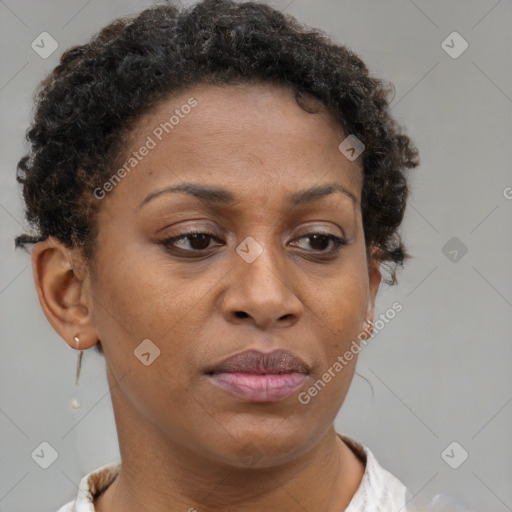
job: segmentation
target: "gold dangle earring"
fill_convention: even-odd
[[[81,369],[81,363],[83,354],[83,350],[79,350],[79,354],[78,355],[76,372],[75,381],[75,387],[76,385],[77,387]],[[80,408],[81,406],[80,402],[79,402],[76,398],[71,401],[70,405],[74,409]],[[79,349],[79,346],[80,340],[78,335],[75,335],[73,338],[74,341],[77,349]]]
[[[75,385],[78,385],[78,382],[80,374],[81,367],[81,363],[83,352],[82,350],[79,350],[76,373],[75,381]],[[76,334],[73,339],[78,350],[80,341],[78,336]]]

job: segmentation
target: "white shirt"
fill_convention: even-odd
[[[365,465],[365,470],[360,484],[345,512],[409,512],[409,509],[405,508],[407,502],[408,490],[397,478],[381,467],[370,450],[353,439],[345,435],[337,433],[355,454]],[[92,500],[106,489],[116,478],[121,468],[121,461],[106,464],[92,471],[83,477],[80,483],[77,498],[60,508],[57,512],[96,512]]]

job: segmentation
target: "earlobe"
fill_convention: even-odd
[[[78,333],[80,337],[80,349],[83,350],[94,346],[98,340],[97,335],[91,323],[90,310],[90,303],[87,299],[87,292],[84,287],[84,279],[82,269],[79,264],[79,260],[73,252],[58,240],[51,237],[35,245],[32,251],[32,265],[35,284],[40,304],[45,315],[54,329],[71,347],[76,348],[74,338]]]

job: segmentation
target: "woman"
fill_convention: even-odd
[[[390,115],[386,84],[370,76],[363,62],[346,48],[264,4],[206,0],[192,7],[155,6],[131,18],[115,20],[87,44],[69,49],[39,90],[34,121],[28,133],[31,152],[18,163],[28,219],[35,231],[16,238],[17,246],[34,243],[31,257],[40,305],[54,329],[70,346],[81,351],[95,347],[104,353],[122,461],[109,463],[82,477],[79,494],[59,511],[266,511],[408,511],[405,485],[380,466],[369,449],[334,429],[334,421],[348,391],[362,345],[372,336],[374,305],[384,266],[389,272],[386,282],[396,284],[396,270],[408,256],[398,233],[407,201],[406,170],[418,166],[417,150]]]

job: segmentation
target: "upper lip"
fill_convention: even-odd
[[[208,373],[242,373],[265,374],[273,374],[299,372],[308,374],[309,369],[305,362],[288,350],[278,349],[271,352],[266,353],[256,350],[246,350],[226,359],[219,364],[209,369]]]

